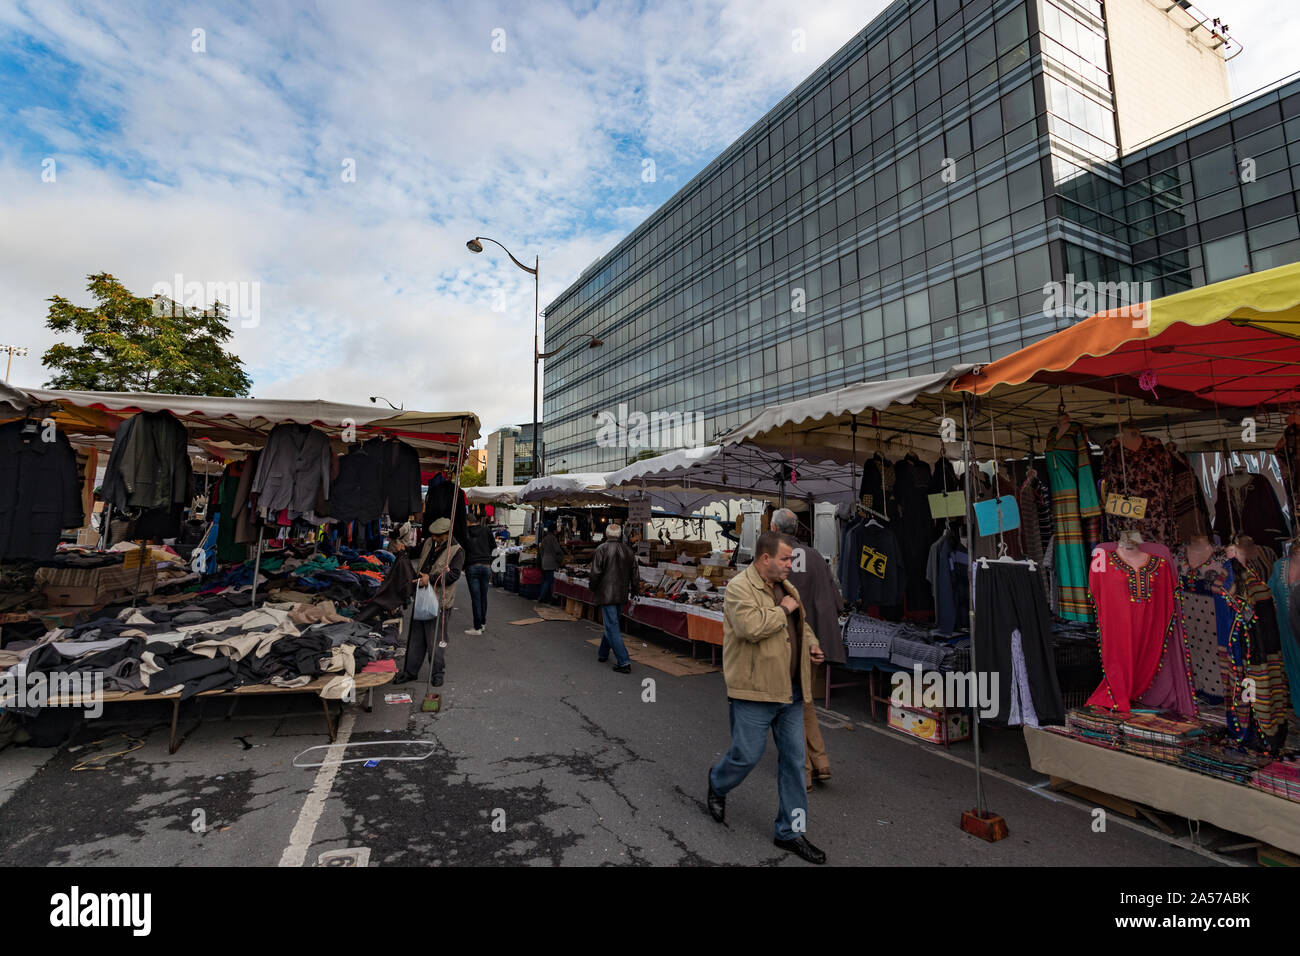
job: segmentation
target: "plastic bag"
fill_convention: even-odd
[[[417,588],[414,602],[413,619],[418,621],[433,620],[438,616],[440,608],[437,596],[433,587],[430,585]]]

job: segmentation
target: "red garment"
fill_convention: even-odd
[[[362,668],[362,673],[396,673],[397,669],[395,660],[388,659],[371,662]]]
[[[1089,575],[1089,589],[1097,611],[1101,634],[1102,682],[1087,701],[1088,705],[1128,714],[1133,703],[1147,691],[1159,670],[1175,617],[1174,576],[1168,561],[1153,553],[1143,567],[1135,569],[1123,562],[1116,551],[1107,551],[1094,560]],[[1101,571],[1095,566],[1104,554]]]

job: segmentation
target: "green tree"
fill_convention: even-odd
[[[460,484],[462,488],[477,487],[486,485],[486,471],[477,470],[473,461],[469,461],[462,467]]]
[[[56,373],[46,385],[58,389],[243,397],[252,386],[239,357],[222,348],[233,334],[226,320],[226,307],[219,303],[203,311],[177,309],[178,315],[155,314],[153,299],[135,296],[109,273],[88,276],[87,288],[96,302],[91,308],[77,306],[60,296],[51,296],[46,326],[57,333],[74,333],[81,338],[81,345],[58,343],[45,352],[42,362]]]

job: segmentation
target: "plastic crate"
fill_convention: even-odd
[[[518,565],[507,565],[504,577],[504,586],[507,591],[518,592],[520,585],[519,569]]]
[[[523,598],[531,600],[536,600],[540,595],[542,586],[539,582],[538,584],[521,584],[518,588],[519,595]]]

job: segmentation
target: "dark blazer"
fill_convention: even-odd
[[[170,412],[139,412],[119,424],[106,467],[102,495],[116,510],[169,508],[190,502],[191,468],[187,449],[188,440],[185,428]]]
[[[808,622],[829,661],[845,664],[845,653],[838,616],[843,607],[842,595],[827,561],[814,547],[801,544],[794,549],[794,566],[804,569],[791,571],[787,579],[798,591],[807,614]]]
[[[23,421],[14,421],[0,427],[0,560],[43,560],[52,557],[57,548],[62,529],[82,526],[83,515],[75,454],[66,436],[56,431],[54,442],[42,442],[41,435],[43,429],[37,421],[37,431],[25,441],[21,433]]]
[[[452,481],[445,478],[439,483],[430,482],[424,506],[422,534],[428,534],[428,526],[436,519],[446,517],[453,521],[452,536],[463,550],[468,550],[467,523],[467,506],[463,490],[459,492],[453,517],[453,497],[454,485]]]
[[[631,549],[620,540],[609,540],[598,546],[593,556],[590,573],[590,583],[597,605],[624,605],[634,591],[639,577],[635,556]]]
[[[362,447],[339,457],[338,476],[331,486],[328,507],[329,515],[341,521],[357,521],[366,522],[378,520],[383,513],[384,493],[382,482],[382,463],[379,457]]]
[[[367,454],[372,455],[381,462],[382,470],[381,475],[383,502],[382,509],[398,524],[408,519],[411,515],[420,514],[422,509],[419,455],[414,448],[402,441],[376,438],[368,441],[363,446]]]

